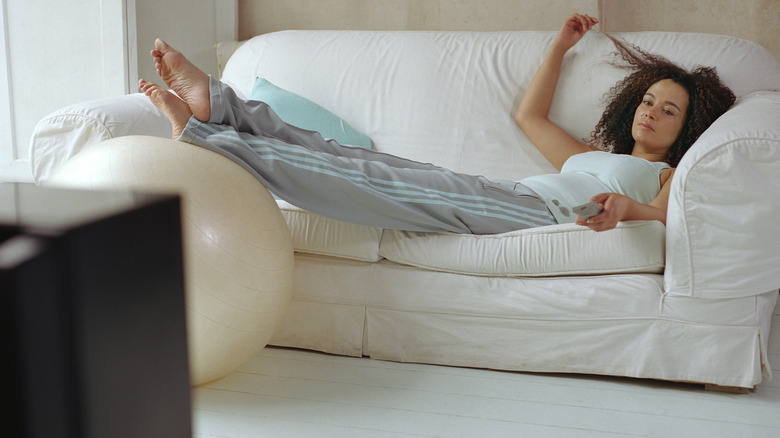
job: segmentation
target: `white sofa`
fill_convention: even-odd
[[[771,318],[780,285],[780,222],[780,65],[763,47],[727,36],[676,33],[626,33],[618,36],[688,67],[712,64],[738,97],[736,105],[701,136],[680,164],[674,179],[666,228],[659,222],[624,222],[615,230],[599,234],[572,224],[487,236],[400,232],[343,223],[278,202],[292,232],[296,266],[293,302],[270,344],[381,359],[536,372],[604,374],[749,388],[771,375],[767,352]],[[401,32],[287,31],[251,38],[230,57],[221,79],[247,97],[258,75],[326,107],[372,138],[376,149],[461,171],[509,181],[554,170],[512,121],[515,108],[555,35],[548,32]],[[112,137],[133,134],[170,136],[168,122],[139,94],[69,106],[40,121],[32,140],[33,173],[39,182],[85,146]],[[614,47],[604,36],[591,32],[567,56],[550,117],[577,138],[587,138],[604,107],[603,94],[627,73],[610,65]]]

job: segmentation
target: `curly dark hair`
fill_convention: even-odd
[[[709,67],[699,67],[689,72],[659,55],[647,53],[635,46],[607,35],[613,41],[624,64],[612,63],[619,67],[634,70],[631,74],[616,84],[606,95],[608,103],[606,109],[591,135],[589,143],[596,147],[609,150],[615,153],[632,154],[634,143],[632,132],[633,118],[636,110],[650,86],[663,79],[670,79],[684,88],[689,96],[689,103],[683,127],[677,139],[669,150],[665,161],[675,168],[684,154],[696,140],[712,123],[732,106],[736,98],[731,90],[721,82],[715,68]]]

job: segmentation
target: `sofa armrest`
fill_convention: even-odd
[[[780,253],[775,246],[780,239],[780,118],[780,92],[766,92],[748,93],[706,131],[683,158],[674,177],[667,218],[665,286],[667,293],[708,298],[727,298],[754,295],[777,289],[780,285]]]
[[[58,110],[38,122],[31,137],[30,155],[33,177],[37,183],[43,182],[66,161],[86,146],[116,137],[131,135],[147,135],[170,138],[171,132],[171,125],[167,118],[154,106],[146,96],[140,93],[79,103]]]

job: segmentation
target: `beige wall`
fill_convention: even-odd
[[[255,35],[283,29],[341,29],[398,30],[557,30],[563,19],[575,11],[598,16],[602,19],[601,30],[610,32],[651,30],[700,32],[726,34],[758,42],[768,49],[780,60],[780,0],[239,0],[239,38],[246,39]]]
[[[780,61],[780,0],[602,0],[601,16],[602,20],[602,29],[610,32],[655,30],[660,31],[678,31],[725,34],[757,42],[769,50]]]
[[[258,34],[285,29],[342,29],[375,30],[544,30],[558,29],[563,19],[574,11],[598,16],[599,0],[375,0],[239,0],[239,35],[242,40]]]

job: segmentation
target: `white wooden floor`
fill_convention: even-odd
[[[256,358],[231,375],[193,391],[193,421],[195,437],[386,437],[412,436],[433,437],[717,437],[780,437],[780,309],[779,305],[773,320],[770,351],[775,377],[774,383],[765,381],[751,393],[742,395],[706,392],[700,386],[608,377],[530,374],[387,362],[361,358],[349,358],[295,350],[267,348]]]

